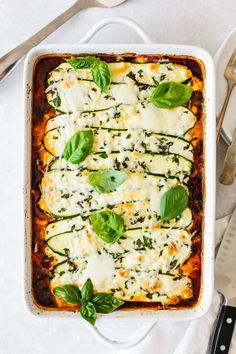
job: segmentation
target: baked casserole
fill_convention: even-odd
[[[180,309],[193,307],[198,303],[201,286],[201,262],[204,196],[204,64],[199,60],[191,56],[123,54],[65,55],[42,56],[37,62],[34,69],[32,147],[32,240],[33,288],[35,301],[39,307],[75,311],[80,309],[81,301],[75,302],[68,301],[55,290],[61,287],[71,285],[81,290],[89,279],[92,285],[93,295],[105,293],[120,300],[119,305],[125,308]]]

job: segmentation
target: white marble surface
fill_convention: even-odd
[[[22,155],[23,147],[22,137],[24,122],[22,111],[22,65],[0,85],[0,201],[0,223],[1,227],[0,244],[0,354],[48,354],[53,351],[58,354],[75,353],[87,354],[98,353],[112,353],[111,349],[104,347],[90,336],[85,328],[75,321],[40,320],[32,317],[26,312],[23,301],[23,282],[22,257],[23,239],[21,218],[22,214],[22,203],[21,199],[23,159]],[[81,12],[48,38],[45,42],[50,43],[76,43],[81,36],[88,30],[93,23],[104,17],[117,15],[131,17],[141,24],[146,31],[157,41],[161,43],[182,43],[198,45],[206,49],[213,55],[224,38],[236,25],[236,4],[235,0],[134,0],[129,0],[119,8],[106,10],[100,9],[91,9]],[[36,0],[32,1],[22,0],[0,0],[0,56],[36,31],[73,3],[73,0]],[[94,42],[135,42],[138,38],[131,30],[114,25],[104,29],[95,37]],[[231,212],[236,203],[236,181],[232,187],[217,186],[217,218]],[[153,332],[140,347],[138,353],[151,353],[168,354],[172,353],[177,344],[172,332],[169,350],[163,346],[157,349],[158,341],[154,339],[161,335],[164,326],[159,324]],[[138,323],[121,326],[117,324],[112,326],[108,323],[102,325],[106,333],[117,338],[123,338],[134,329],[140,327]],[[221,142],[217,154],[218,169],[220,169],[226,146]],[[183,334],[188,324],[184,323],[180,325]]]

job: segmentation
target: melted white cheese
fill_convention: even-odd
[[[183,289],[174,286],[173,276],[168,276],[163,278],[169,284],[173,284],[167,288],[163,286],[157,279],[161,277],[158,273],[168,273],[173,272],[189,257],[191,248],[191,238],[190,234],[183,230],[177,230],[159,229],[151,232],[140,229],[126,232],[123,238],[116,243],[112,244],[105,243],[94,234],[88,222],[85,222],[85,228],[79,231],[74,231],[67,234],[59,234],[52,237],[48,240],[48,246],[55,252],[62,253],[66,247],[72,262],[75,262],[76,267],[73,272],[57,273],[55,280],[57,283],[75,282],[81,287],[85,281],[89,278],[93,281],[95,292],[105,291],[110,292],[110,289],[122,289],[122,291],[117,290],[120,297],[125,300],[138,295],[145,300],[147,293],[153,293],[154,298],[159,297],[161,292],[170,295],[182,295]],[[180,284],[190,284],[190,280],[185,277],[179,277]],[[145,275],[147,276],[141,282],[137,281]],[[153,279],[148,274],[154,274],[157,276]],[[148,247],[144,247],[148,240],[149,240]],[[47,254],[51,256],[50,249]]]
[[[190,160],[193,160],[193,154],[192,152],[193,148],[191,143],[183,139],[170,136],[155,134],[151,134],[141,129],[115,130],[97,128],[92,130],[94,135],[93,150],[95,152],[103,152],[110,153],[116,151],[134,150],[140,152],[149,151],[155,153],[174,153],[182,156]],[[72,125],[63,125],[47,131],[44,137],[44,146],[52,155],[57,156],[62,155],[65,146],[70,137],[79,130],[88,129],[73,123]],[[79,119],[77,123],[81,123]]]
[[[187,131],[195,125],[196,118],[191,111],[184,107],[178,107],[170,109],[164,109],[158,108],[150,104],[143,106],[135,105],[128,105],[126,106],[122,105],[118,107],[112,107],[108,110],[98,111],[99,112],[78,113],[58,115],[48,120],[46,131],[48,131],[60,127],[68,127],[73,132],[77,131],[85,127],[96,127],[116,129],[143,129],[151,132],[180,137],[185,135]]]
[[[134,229],[138,227],[147,227],[151,229],[157,227],[157,228],[161,226],[172,229],[183,229],[187,228],[191,225],[192,221],[192,214],[190,209],[186,208],[182,213],[180,218],[171,220],[167,222],[163,222],[157,221],[159,217],[156,211],[149,209],[150,201],[135,201],[137,202],[124,203],[114,206],[113,211],[125,219],[126,228],[130,230]],[[81,216],[77,216],[49,223],[46,228],[45,236],[45,240],[57,234],[73,231],[73,230],[78,231],[83,227],[85,223]]]
[[[144,201],[149,201],[149,211],[155,211],[159,216],[160,210],[160,204],[161,196],[170,188],[178,183],[176,179],[157,178],[154,176],[143,176],[140,172],[130,173],[124,183],[117,187],[115,191],[110,193],[99,193],[88,183],[86,174],[84,172],[81,174],[76,171],[53,170],[44,174],[41,183],[41,196],[40,205],[41,209],[46,210],[55,215],[62,216],[70,216],[82,213],[87,213],[91,210],[95,210],[105,208],[110,205],[114,206],[118,204],[131,202]]]
[[[171,63],[152,63],[140,64],[124,62],[116,62],[108,64],[111,75],[111,83],[118,83],[129,82],[133,85],[132,74],[135,76],[135,80],[139,83],[152,85],[156,86],[156,82],[162,82],[171,81],[182,82],[191,77],[192,75],[190,71],[185,66]],[[69,63],[62,63],[48,75],[48,83],[49,85],[60,80],[64,80],[68,78],[74,78],[82,80],[92,80],[91,69],[80,69],[76,70],[71,67]]]
[[[51,281],[52,288],[60,284],[73,283],[81,288],[89,277],[92,281],[96,292],[107,292],[127,301],[158,301],[164,304],[176,304],[182,299],[192,298],[192,283],[190,278],[180,273],[179,269],[189,257],[191,253],[191,234],[186,230],[192,224],[192,212],[187,207],[180,216],[165,223],[160,221],[160,201],[165,192],[182,181],[187,182],[192,167],[193,149],[186,132],[195,125],[196,118],[192,112],[185,107],[178,107],[171,109],[161,109],[154,106],[150,101],[149,97],[158,82],[173,81],[181,82],[193,76],[186,66],[169,63],[153,63],[139,64],[124,62],[108,63],[112,82],[107,93],[101,92],[100,88],[93,82],[90,69],[74,69],[67,63],[62,63],[48,75],[47,99],[49,103],[62,113],[48,120],[44,140],[44,146],[52,155],[59,157],[49,166],[41,181],[41,198],[39,204],[41,209],[60,217],[70,217],[47,225],[45,239],[48,245],[46,252],[58,264],[54,269],[54,277]],[[109,209],[124,217],[125,224],[125,233],[119,241],[112,244],[105,243],[95,234],[89,220],[90,211]],[[92,153],[80,165],[70,165],[62,157],[65,144],[76,131],[93,128],[94,142]],[[89,171],[103,169],[115,169],[127,171],[128,178],[112,192],[107,194],[99,194],[88,182]],[[106,152],[107,158],[100,156],[100,152]]]

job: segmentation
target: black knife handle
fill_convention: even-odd
[[[225,354],[229,353],[230,345],[236,319],[236,307],[229,306],[223,305],[221,309],[214,335],[210,354]]]

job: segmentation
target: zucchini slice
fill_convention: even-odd
[[[53,273],[56,274],[54,273],[61,275],[65,273],[66,272],[68,272],[70,267],[68,262],[65,260],[57,264],[56,265],[53,269]]]
[[[60,234],[66,232],[78,231],[82,229],[85,225],[86,223],[84,219],[79,215],[75,215],[77,216],[65,218],[60,220],[49,222],[47,226],[46,225],[45,236],[45,240],[46,240],[53,236],[57,234]]]
[[[158,273],[156,270],[137,272],[134,270],[129,272],[129,277],[127,281],[125,277],[118,276],[126,271],[121,269],[114,278],[114,290],[113,295],[125,301],[134,301],[153,302],[153,301],[172,305],[176,305],[176,302],[183,300],[185,301],[193,297],[192,280],[188,276],[182,275],[175,275]]]
[[[108,254],[115,263],[117,268],[133,269],[147,271],[151,269],[160,271],[164,273],[173,271],[181,266],[191,254],[191,235],[185,230],[176,229],[172,230],[164,229],[160,229],[153,231],[141,229],[127,230],[124,235],[119,241],[112,244],[108,244],[99,239],[92,231],[88,232],[84,230],[64,233],[53,236],[47,240],[48,247],[55,253],[62,255],[69,255],[71,260],[80,260],[85,258],[89,261],[89,257],[96,253],[102,257],[104,253]],[[142,256],[142,262],[140,262],[140,256]]]
[[[45,173],[41,181],[41,198],[39,204],[42,209],[56,216],[65,217],[76,215],[81,213],[86,214],[93,210],[97,210],[125,203],[141,201],[149,201],[147,208],[159,214],[161,197],[168,189],[180,183],[176,178],[172,178],[168,179],[163,177],[149,175],[145,176],[138,172],[134,173],[129,173],[127,178],[122,185],[118,186],[114,192],[103,194],[98,193],[87,181],[88,171],[79,173],[78,170],[72,171],[55,170]]]
[[[91,278],[96,292],[100,292],[104,291],[110,293],[119,298],[125,301],[159,302],[166,304],[174,305],[181,300],[185,301],[193,297],[192,280],[188,276],[176,274],[174,275],[161,273],[157,270],[137,271],[135,269],[129,270],[123,268],[119,268],[115,270],[111,267],[104,269],[102,268],[104,275],[100,281],[96,280],[97,271],[92,272],[90,267],[86,267],[84,271],[79,273],[78,272],[72,273],[67,272],[61,275],[57,275],[51,280],[52,287],[57,286],[59,282],[61,285],[71,283],[83,283],[87,276]],[[100,269],[104,263],[101,258],[99,263]],[[111,277],[105,277],[108,273],[114,275]],[[122,276],[124,274],[127,276]]]
[[[141,152],[149,151],[153,153],[166,153],[164,154],[173,153],[182,156],[192,161],[193,159],[193,147],[191,143],[181,138],[177,138],[170,136],[162,135],[154,133],[150,133],[140,130],[128,130],[122,131],[113,129],[113,130],[102,128],[103,129],[96,128],[98,129],[93,128],[94,139],[93,148],[93,152],[102,152],[109,153],[120,147],[121,151],[129,150],[133,150]],[[62,155],[66,143],[75,132],[66,126],[60,126],[46,132],[43,139],[45,149],[55,157]]]
[[[142,84],[154,86],[161,82],[170,81],[182,82],[191,77],[192,75],[190,70],[185,66],[177,64],[169,63],[144,63],[116,62],[108,63],[108,64],[111,75],[111,82],[113,83],[134,82],[138,84]],[[47,79],[48,85],[61,81],[66,80],[71,80],[71,78],[74,78],[82,80],[88,80],[92,81],[91,69],[74,69],[70,64],[66,63],[62,63],[49,73]]]
[[[52,269],[51,267],[51,272],[54,276],[59,277],[63,277],[61,276],[67,277],[68,280],[76,274],[78,277],[78,273],[82,271],[86,268],[87,263],[88,262],[83,259],[72,259],[74,260],[65,259],[65,257],[64,256],[64,261],[58,262]],[[52,253],[52,251],[48,248],[53,256],[57,255],[58,257],[58,254]],[[71,282],[69,281],[68,281],[69,283]]]
[[[87,237],[87,233],[83,230],[79,232],[74,231],[70,232],[66,232],[53,236],[47,240],[47,244],[50,249],[55,253],[64,256],[69,255],[71,259],[78,259],[79,257],[83,257],[84,250],[83,245],[84,240],[86,241]],[[97,249],[98,247],[96,239],[94,235],[94,241],[93,239],[94,245],[91,246]]]
[[[185,66],[177,64],[169,63],[138,63],[118,62],[115,63],[109,63],[109,68],[111,72],[111,78],[112,82],[128,81],[128,78],[139,84],[156,85],[161,82],[171,81],[182,82],[191,77],[192,75],[191,71]]]
[[[181,216],[176,219],[171,220],[167,222],[161,222],[157,213],[149,209],[150,203],[149,201],[143,201],[139,202],[124,203],[119,205],[114,206],[110,209],[123,217],[125,221],[126,228],[130,230],[131,229],[135,229],[141,227],[147,227],[153,229],[160,227],[170,229],[182,229],[189,228],[192,223],[192,216],[191,209],[187,208],[182,212]],[[86,220],[79,215],[75,215],[77,216],[64,218],[64,219],[51,222],[47,225],[45,233],[45,240],[57,234],[74,231],[79,232],[86,224]]]
[[[101,92],[100,88],[92,81],[79,80],[75,77],[71,77],[56,82],[48,86],[46,90],[46,96],[49,104],[55,108],[55,109],[65,113],[83,111],[90,111],[107,109],[120,104],[137,104],[139,100],[138,93],[139,95],[139,88],[137,87],[131,86],[126,83],[115,84],[111,84],[108,93]],[[147,87],[146,93],[148,97],[151,93],[151,89]]]
[[[114,105],[109,109],[97,111],[87,111],[80,113],[63,114],[57,115],[49,119],[46,126],[46,132],[60,126],[68,127],[72,131],[76,131],[84,127],[96,128],[97,127],[122,130],[120,129],[142,129],[156,133],[180,137],[185,135],[196,124],[196,118],[192,112],[185,107],[178,107],[170,109],[163,109],[155,107],[153,104],[149,103],[143,105],[139,103],[135,105],[122,105],[116,106]]]
[[[161,175],[167,177],[172,177],[183,178],[191,173],[192,165],[191,161],[183,157],[176,154],[163,154],[143,153],[126,151],[121,153],[113,152],[104,159],[104,155],[96,154],[90,155],[79,165],[73,165],[68,163],[62,158],[54,159],[49,165],[47,170],[52,171],[57,169],[74,170],[76,171],[86,169],[93,171],[108,169],[121,169],[125,171],[129,170],[133,172],[135,171],[142,172],[153,175]]]

